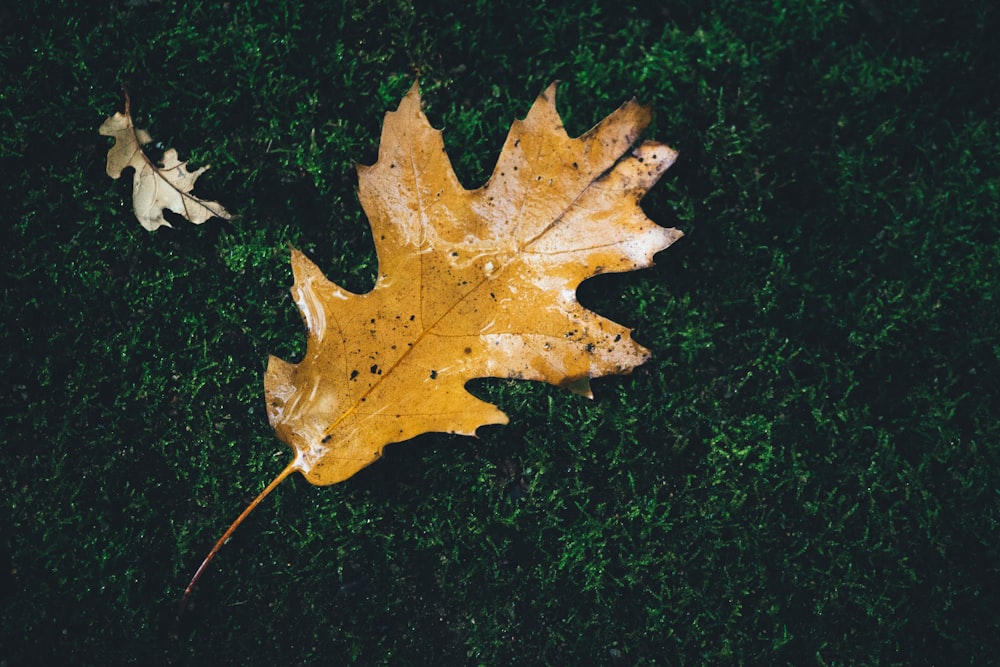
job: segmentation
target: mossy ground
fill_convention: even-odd
[[[987,665],[1000,656],[1000,238],[999,13],[992,2],[653,2],[629,9],[598,2],[112,2],[78,5],[25,0],[0,11],[0,149],[4,287],[0,665],[45,664]],[[434,436],[388,448],[385,459],[337,487],[313,488],[297,476],[285,482],[224,547],[178,625],[172,619],[184,584],[214,539],[290,457],[266,424],[261,380],[268,353],[298,359],[305,337],[289,295],[288,244],[306,250],[333,279],[359,292],[370,287],[375,267],[368,227],[355,196],[354,163],[374,161],[382,113],[394,107],[418,74],[431,122],[442,129],[456,169],[469,187],[485,180],[509,124],[552,79],[562,80],[559,107],[575,135],[635,94],[658,113],[649,135],[679,148],[682,157],[644,201],[649,217],[687,233],[650,271],[588,281],[581,293],[586,303],[631,327],[656,358],[633,376],[598,381],[594,403],[533,383],[477,381],[474,389],[510,414],[510,427],[482,429],[480,439]],[[139,125],[198,164],[212,163],[196,192],[223,202],[239,219],[146,233],[130,214],[130,180],[112,181],[103,172],[108,141],[95,130],[121,103],[125,84]]]

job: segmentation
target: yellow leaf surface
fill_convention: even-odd
[[[394,112],[386,114],[376,164],[359,167],[359,196],[374,233],[379,269],[376,287],[368,294],[353,294],[333,283],[303,253],[292,251],[293,295],[308,331],[307,352],[297,365],[271,357],[264,380],[268,415],[278,437],[293,448],[295,457],[289,468],[302,473],[312,484],[327,485],[344,480],[379,458],[384,446],[430,431],[474,435],[479,425],[508,423],[504,412],[465,391],[468,380],[486,377],[540,380],[590,396],[589,378],[629,372],[648,358],[650,353],[631,339],[630,330],[580,306],[575,289],[585,279],[601,273],[629,271],[652,265],[652,256],[678,239],[682,232],[657,226],[642,211],[638,202],[677,157],[672,148],[650,140],[633,147],[650,120],[650,110],[630,100],[578,139],[567,136],[555,107],[555,84],[538,97],[524,120],[514,121],[490,180],[483,187],[468,191],[459,183],[446,154],[440,132],[432,128],[423,112],[416,84]]]
[[[133,185],[133,204],[135,215],[145,229],[152,231],[162,226],[172,226],[163,216],[164,209],[171,210],[196,224],[200,224],[215,216],[228,220],[232,217],[219,202],[203,200],[191,194],[196,180],[209,166],[202,167],[192,172],[187,169],[186,162],[181,162],[175,149],[165,151],[161,165],[155,165],[142,150],[142,146],[153,140],[146,131],[134,127],[130,112],[129,100],[126,95],[125,113],[117,112],[106,120],[99,128],[100,135],[113,137],[116,141],[108,152],[106,169],[109,177],[119,179],[124,169],[134,168]]]

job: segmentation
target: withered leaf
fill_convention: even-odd
[[[101,135],[113,137],[116,141],[108,152],[106,169],[109,176],[115,179],[120,177],[124,169],[133,167],[133,206],[136,217],[145,229],[152,231],[162,226],[172,226],[163,216],[164,209],[170,210],[199,225],[213,217],[230,220],[231,216],[219,202],[203,200],[191,194],[196,180],[210,166],[204,166],[192,172],[187,169],[187,163],[180,161],[176,149],[170,148],[164,152],[161,165],[157,166],[147,156],[141,147],[153,141],[147,131],[134,127],[130,111],[130,100],[126,94],[124,113],[118,112],[104,121],[98,130]]]
[[[630,330],[580,306],[575,289],[585,279],[601,273],[629,271],[652,265],[652,256],[682,236],[681,231],[656,226],[642,211],[638,202],[677,157],[667,145],[647,140],[630,151],[651,119],[650,110],[630,100],[584,135],[570,139],[556,110],[554,84],[538,97],[524,120],[514,121],[492,175],[484,187],[468,191],[459,183],[445,152],[441,134],[427,123],[416,83],[395,111],[386,114],[376,164],[359,167],[359,197],[371,224],[380,269],[374,290],[356,295],[333,283],[301,252],[292,250],[293,296],[308,331],[305,357],[295,365],[271,356],[264,380],[268,417],[279,438],[291,446],[295,457],[230,526],[203,561],[185,591],[185,599],[214,555],[246,516],[285,478],[297,470],[316,486],[341,482],[377,459],[386,445],[432,431],[473,435],[480,425],[507,423],[507,415],[464,389],[469,379],[486,377],[542,380],[590,396],[589,378],[628,372],[648,359],[650,353],[631,339]]]

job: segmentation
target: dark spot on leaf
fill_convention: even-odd
[[[332,435],[328,434],[321,439],[321,443],[325,443],[324,444],[328,442],[332,439]]]
[[[359,371],[355,369],[351,371],[349,379],[351,380],[355,380],[359,374]]]
[[[430,379],[436,379],[437,377],[437,371],[435,370],[431,370],[430,375]]]

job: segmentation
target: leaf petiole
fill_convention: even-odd
[[[228,540],[239,526],[248,516],[285,478],[298,469],[294,460],[274,478],[267,486],[243,511],[216,542],[208,554],[201,563],[187,586],[181,599],[180,608],[183,609],[191,592],[209,564],[221,548]]]

